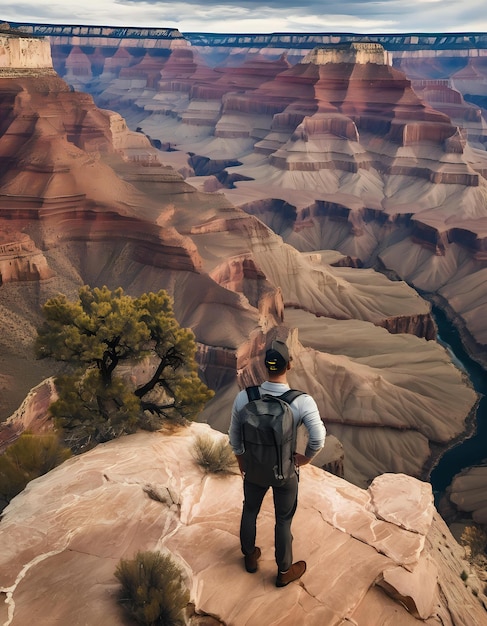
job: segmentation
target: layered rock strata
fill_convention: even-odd
[[[35,37],[23,35],[20,32],[10,29],[6,23],[0,26],[0,77],[13,76],[26,74],[49,75],[55,75],[52,64],[50,41],[46,38]]]
[[[209,58],[224,60],[230,57],[237,61],[257,51],[270,57],[282,54],[283,51],[291,51],[293,57],[300,59],[318,45],[336,45],[363,41],[365,35],[359,34],[326,32],[320,33],[282,33],[260,34],[206,33],[186,33],[182,35],[175,29],[153,28],[134,28],[25,23],[12,23],[12,25],[27,33],[51,37],[55,46],[57,37],[63,37],[62,43],[68,43],[72,37],[77,45],[81,41],[89,41],[89,45],[109,45],[111,41],[125,40],[139,46],[153,47],[169,41],[185,38],[195,48],[206,53]],[[367,34],[367,41],[381,45],[399,59],[435,60],[439,67],[450,62],[451,58],[464,59],[482,57],[486,41],[486,33],[473,32],[469,33],[419,33]]]
[[[330,433],[347,441],[343,455],[333,457],[338,469],[359,484],[366,484],[379,473],[399,466],[386,449],[377,455],[373,438],[369,438],[365,454],[360,434],[383,428],[388,434],[388,441],[404,455],[404,465],[414,476],[426,475],[434,446],[445,446],[467,428],[467,418],[477,399],[443,351],[441,358],[434,341],[429,305],[402,281],[391,281],[370,269],[339,267],[340,254],[321,252],[323,245],[302,253],[287,244],[260,220],[231,204],[223,193],[201,193],[172,168],[162,164],[162,158],[176,153],[159,153],[141,133],[129,132],[121,116],[96,108],[91,97],[75,92],[57,77],[2,79],[0,156],[3,168],[0,180],[0,220],[8,226],[9,244],[18,240],[31,247],[20,252],[42,253],[37,263],[39,279],[19,281],[22,272],[2,272],[0,307],[4,331],[0,339],[0,365],[10,394],[18,403],[4,408],[8,416],[33,385],[33,377],[54,373],[54,364],[33,362],[32,342],[41,319],[40,308],[47,298],[61,292],[73,299],[80,285],[122,287],[132,295],[166,288],[173,297],[177,321],[195,331],[201,375],[218,392],[202,417],[226,432],[233,398],[238,389],[236,350],[250,350],[255,361],[276,332],[287,336],[295,322],[287,312],[297,311],[296,363],[300,354],[308,365],[296,371],[293,385],[317,392],[321,414],[330,422]],[[327,343],[304,350],[299,343],[299,330],[313,326],[319,334],[326,318],[341,321],[344,334],[357,322],[382,332],[375,347],[362,344],[358,353],[372,358],[364,369],[348,358],[345,346],[330,358]],[[406,341],[391,344],[390,350],[404,361],[402,376],[390,380],[372,369],[384,358],[383,345],[389,342],[390,333],[410,333]],[[335,404],[345,379],[350,390],[349,401],[358,389],[371,387],[376,395],[362,421],[357,416],[359,400]],[[427,390],[412,354],[418,351],[419,340],[426,359],[434,362]],[[438,391],[446,384],[455,392],[455,400],[447,411]],[[417,442],[418,423],[426,422],[421,434],[421,453],[399,440]],[[276,66],[264,73],[252,84],[259,93]],[[22,365],[36,376],[12,376],[12,371],[21,371]],[[445,413],[445,426],[440,429],[432,416]],[[307,79],[310,93],[317,66],[310,62],[311,79]],[[171,72],[184,77],[184,62],[179,70],[173,65]],[[211,138],[232,148],[229,139]],[[325,380],[332,380],[332,389],[322,389]],[[289,89],[289,81],[282,79],[282,90]],[[248,340],[259,335],[257,348]],[[249,81],[249,72],[241,73],[242,81]],[[258,375],[252,366],[247,375]],[[187,75],[195,69],[187,64]]]
[[[171,257],[176,260],[175,266],[193,270],[200,264],[194,249],[178,232],[162,229],[155,219],[152,224],[141,218],[157,205],[148,203],[146,198],[131,185],[117,176],[111,167],[101,161],[100,153],[147,166],[154,166],[164,179],[164,171],[155,152],[143,135],[129,131],[124,121],[118,114],[98,109],[90,96],[72,93],[64,82],[55,76],[44,80],[41,93],[35,76],[15,79],[2,79],[0,87],[2,98],[0,105],[4,120],[0,142],[0,160],[4,167],[0,179],[0,220],[7,219],[12,241],[21,238],[22,223],[39,220],[43,234],[41,248],[66,238],[100,240],[113,237],[112,222],[118,221],[118,238],[133,239],[140,241],[139,257],[147,259],[147,252],[159,245],[159,253],[150,252],[155,265],[166,265]],[[2,275],[2,282],[16,277],[11,265],[10,276]],[[7,247],[1,256],[13,253]],[[183,184],[181,177],[176,176],[177,182]],[[173,178],[172,169],[167,178]]]
[[[150,136],[191,154],[190,166],[207,159],[214,165],[213,178],[188,179],[206,189],[230,187],[225,193],[237,205],[258,216],[301,252],[335,248],[363,264],[379,262],[423,291],[433,293],[444,290],[443,298],[452,317],[461,328],[476,360],[485,362],[485,318],[481,307],[476,315],[461,315],[463,293],[458,287],[466,272],[480,276],[485,266],[487,185],[484,175],[487,163],[485,152],[467,143],[467,129],[456,126],[446,114],[432,108],[416,95],[405,75],[390,66],[390,57],[376,44],[354,44],[348,47],[318,48],[300,62],[248,90],[228,91],[222,99],[221,113],[212,130],[190,134],[184,112],[191,107],[179,101],[173,118],[167,116],[161,128],[154,117],[159,98],[166,113],[171,91],[159,93],[139,126]],[[476,146],[481,145],[483,123],[478,110],[457,102],[463,113],[477,118]],[[182,171],[181,155],[168,154],[167,159]],[[238,160],[238,165],[228,166],[222,158]],[[455,102],[453,90],[443,92]],[[444,110],[454,112],[444,104]]]
[[[487,138],[487,122],[482,113],[482,109],[478,106],[465,100],[460,91],[451,87],[451,79],[422,79],[412,81],[413,90],[434,108],[446,114],[451,119],[452,123],[463,129],[466,133],[470,145],[474,148],[485,150]],[[486,172],[481,170],[482,177],[486,178]],[[469,159],[474,160],[474,154]],[[475,170],[475,165],[472,161],[472,166]],[[463,90],[464,94],[469,92]]]

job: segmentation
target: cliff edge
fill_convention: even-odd
[[[295,558],[306,558],[309,567],[302,579],[283,590],[274,587],[273,512],[271,495],[265,497],[258,528],[258,543],[263,549],[256,575],[245,573],[238,537],[242,495],[241,476],[205,474],[195,462],[191,449],[198,435],[226,438],[200,423],[169,432],[140,433],[107,443],[69,461],[34,481],[6,507],[0,527],[0,587],[4,601],[0,616],[6,626],[24,626],[35,613],[38,626],[56,623],[119,625],[124,622],[123,610],[117,602],[119,587],[113,573],[120,558],[132,558],[138,550],[156,550],[171,554],[184,571],[194,609],[189,624],[208,624],[233,625],[256,624],[269,625],[343,626],[353,624],[412,626],[421,623],[430,626],[479,626],[487,624],[480,583],[463,558],[463,552],[434,509],[430,485],[404,475],[385,474],[377,477],[366,491],[312,466],[303,468],[300,484],[300,501],[293,526]],[[462,572],[469,572],[466,585],[461,579]]]
[[[9,24],[0,24],[0,78],[20,76],[27,74],[32,75],[46,74],[55,75],[56,73],[53,68],[51,53],[51,46],[48,38],[38,37],[25,35],[18,31],[9,28]]]

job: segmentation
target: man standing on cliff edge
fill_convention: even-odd
[[[272,485],[275,514],[275,557],[278,569],[276,580],[276,587],[283,587],[301,577],[306,570],[306,561],[299,561],[293,563],[291,523],[297,506],[298,484],[298,467],[307,464],[323,448],[326,432],[315,401],[309,394],[301,393],[289,402],[296,427],[302,424],[307,428],[309,437],[304,456],[295,452],[294,459],[296,470],[279,485],[251,482],[246,476],[245,444],[243,434],[243,425],[242,410],[249,401],[247,390],[242,390],[236,397],[233,406],[229,432],[230,444],[237,459],[243,479],[244,499],[240,530],[241,547],[247,572],[252,573],[257,572],[261,549],[255,545],[257,519],[264,496]],[[292,366],[287,346],[284,342],[275,340],[265,354],[265,364],[268,374],[267,380],[258,387],[261,396],[280,396],[290,390],[287,380],[287,373]]]

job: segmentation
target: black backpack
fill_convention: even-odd
[[[244,445],[244,462],[245,476],[247,481],[263,486],[280,486],[296,474],[294,459],[297,430],[290,404],[293,400],[304,392],[291,389],[279,396],[265,395],[261,396],[259,387],[254,386],[246,389],[249,402],[239,411],[242,427],[242,434]]]

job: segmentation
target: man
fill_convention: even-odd
[[[229,432],[230,444],[236,456],[243,479],[244,499],[240,530],[241,549],[244,555],[245,568],[250,573],[256,572],[258,567],[257,562],[261,554],[260,548],[255,546],[257,517],[265,494],[270,486],[260,486],[245,479],[244,453],[245,451],[239,412],[249,401],[246,390],[242,390],[234,401]],[[306,570],[306,561],[292,562],[292,543],[291,524],[297,506],[298,476],[297,471],[294,476],[286,481],[282,486],[272,486],[275,512],[275,557],[278,568],[276,587],[282,587],[300,578]],[[307,464],[323,448],[326,432],[315,401],[309,394],[302,394],[293,400],[290,405],[296,425],[304,424],[308,431],[309,437],[305,454],[295,454],[295,462],[297,467]],[[260,394],[278,396],[290,389],[287,380],[287,373],[291,367],[291,359],[285,342],[275,340],[265,354],[265,364],[268,374],[267,380],[259,386]]]

